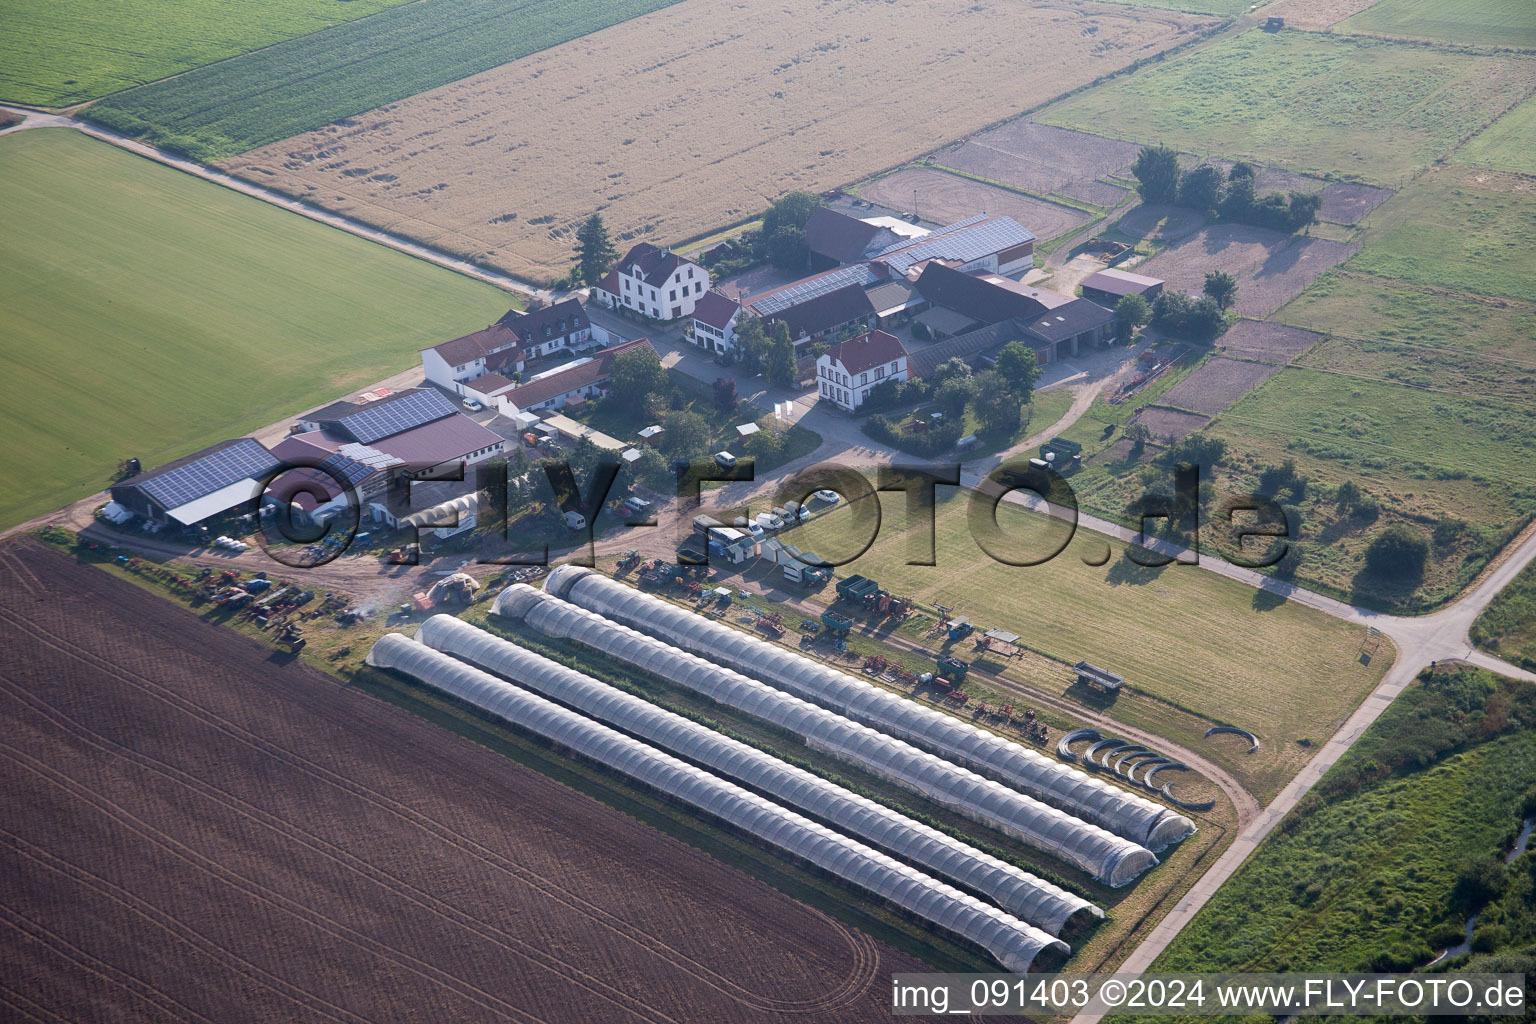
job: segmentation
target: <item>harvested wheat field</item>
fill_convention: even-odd
[[[1165,280],[1169,288],[1197,292],[1202,288],[1206,272],[1222,269],[1238,278],[1239,288],[1235,309],[1243,316],[1263,318],[1304,289],[1321,273],[1357,252],[1360,243],[1344,243],[1284,234],[1273,230],[1242,225],[1220,224],[1204,229],[1148,261],[1137,271]]]
[[[1088,213],[1071,207],[1049,202],[930,168],[908,168],[864,184],[858,191],[861,197],[895,209],[911,210],[915,199],[917,211],[924,220],[941,224],[953,223],[979,213],[1010,216],[1042,240],[1051,239],[1086,223],[1090,218]]]
[[[532,278],[550,280],[568,268],[575,222],[597,209],[617,239],[678,243],[759,213],[772,198],[792,189],[825,190],[902,163],[943,143],[1188,40],[1212,23],[1209,18],[1151,9],[1056,0],[1028,3],[963,0],[791,0],[769,6],[687,1],[460,81],[223,162],[224,169],[370,223]]]
[[[1160,400],[1173,408],[1211,415],[1220,412],[1278,371],[1279,367],[1268,363],[1243,361],[1217,357],[1208,361],[1180,382]]]
[[[287,1021],[732,1021],[888,1018],[886,976],[919,964],[675,840],[468,740],[358,691],[96,569],[27,541],[0,546],[0,632],[8,655],[0,687],[0,776],[3,780],[0,963],[9,1020]]]

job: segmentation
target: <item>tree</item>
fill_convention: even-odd
[[[1222,311],[1229,309],[1235,303],[1238,287],[1236,279],[1228,272],[1217,270],[1208,272],[1205,276],[1203,290],[1204,295],[1213,299]]]
[[[723,414],[728,415],[734,411],[738,400],[735,377],[723,376],[715,379],[713,383],[713,403],[716,410]]]
[[[1352,480],[1347,480],[1340,484],[1335,493],[1335,500],[1339,508],[1343,511],[1348,512],[1360,502],[1363,492],[1357,483]]]
[[[1137,421],[1132,423],[1126,428],[1125,436],[1133,442],[1128,456],[1133,459],[1139,459],[1145,450],[1146,442],[1152,437],[1151,430],[1143,423]]]
[[[963,416],[966,407],[974,393],[973,378],[956,376],[946,380],[936,388],[934,395],[934,403],[947,421],[959,421]]]
[[[614,358],[610,371],[610,385],[605,402],[633,416],[642,414],[649,405],[664,402],[671,389],[671,382],[666,370],[654,352],[647,347],[643,346]]]
[[[763,372],[772,384],[785,388],[793,388],[796,383],[796,360],[788,326],[785,322],[779,321],[776,325],[773,337],[768,344],[763,361]]]
[[[1230,177],[1218,206],[1219,214],[1223,219],[1242,222],[1246,222],[1256,201],[1256,190],[1255,179],[1251,176]]]
[[[1013,390],[1021,404],[1031,399],[1033,389],[1042,372],[1038,364],[1034,349],[1018,339],[1003,346],[996,359],[996,372]]]
[[[1256,175],[1256,171],[1252,164],[1245,161],[1236,161],[1229,170],[1228,177],[1229,181],[1242,178],[1255,179]]]
[[[930,383],[936,387],[953,378],[960,377],[969,377],[972,371],[970,366],[958,355],[942,361],[928,376]]]
[[[1393,524],[1382,530],[1366,549],[1364,558],[1366,571],[1380,580],[1408,582],[1416,582],[1421,579],[1429,551],[1429,544],[1423,534],[1403,524]]]
[[[803,268],[807,263],[809,252],[803,231],[799,227],[786,226],[768,237],[766,244],[766,257],[776,267],[793,270]]]
[[[1293,232],[1309,226],[1317,221],[1322,204],[1322,196],[1318,193],[1301,193],[1291,192],[1289,196],[1289,227]]]
[[[1013,436],[1021,426],[1024,400],[1000,370],[995,372],[990,371],[977,374],[974,379],[975,395],[973,402],[976,415],[984,430],[992,434]],[[1032,358],[1033,351],[1026,349]]]
[[[598,284],[618,259],[618,254],[613,245],[605,224],[600,214],[594,212],[578,229],[576,235],[576,266],[573,273],[578,280],[589,286]]]
[[[1129,341],[1133,335],[1135,329],[1146,324],[1152,317],[1152,308],[1141,294],[1128,294],[1120,298],[1115,307],[1115,313],[1118,334],[1122,340]]]
[[[776,464],[782,457],[785,446],[784,436],[776,430],[760,430],[745,439],[742,444],[746,454],[754,457],[758,462],[758,468],[762,469]]]
[[[776,201],[764,216],[760,233],[766,236],[771,236],[786,228],[793,228],[802,231],[814,211],[823,204],[820,197],[812,193],[801,191],[795,191],[787,194]]]
[[[763,363],[768,345],[768,338],[758,317],[743,314],[738,320],[737,335],[737,345],[743,369],[748,375],[755,375],[763,372]]]
[[[1180,175],[1176,151],[1164,145],[1153,147],[1143,147],[1131,169],[1138,181],[1138,192],[1145,203],[1171,203],[1176,202]]]
[[[706,454],[713,434],[709,424],[702,416],[687,410],[665,412],[660,423],[663,427],[662,444],[667,453],[674,457],[690,458]]]
[[[1216,301],[1208,296],[1203,296],[1193,302],[1186,318],[1183,333],[1190,340],[1205,343],[1211,342],[1223,332],[1226,326],[1226,321],[1223,311]]]
[[[1204,213],[1209,213],[1215,210],[1220,198],[1223,180],[1219,170],[1211,165],[1205,164],[1184,172],[1180,178],[1178,188],[1178,204]]]

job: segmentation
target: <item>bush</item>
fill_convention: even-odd
[[[1428,541],[1421,533],[1403,524],[1394,524],[1381,531],[1367,548],[1364,557],[1366,571],[1377,579],[1395,581],[1416,581],[1422,578],[1429,551]]]

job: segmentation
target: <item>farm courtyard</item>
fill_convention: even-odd
[[[832,5],[816,0],[745,9],[688,1],[341,122],[223,161],[224,169],[367,222],[536,280],[553,280],[568,268],[574,224],[597,209],[621,243],[644,238],[674,245],[759,213],[773,197],[793,188],[821,191],[895,164],[1198,36],[1212,22],[1200,16],[1101,3],[977,6],[961,0],[860,0]],[[1034,55],[1027,64],[1017,61],[1021,45]]]

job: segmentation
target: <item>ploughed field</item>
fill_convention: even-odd
[[[1211,22],[1196,15],[1094,3],[975,5],[962,0],[855,0],[835,4],[814,0],[739,7],[689,0],[654,13],[222,162],[227,170],[370,223],[535,279],[553,279],[568,268],[575,224],[597,209],[621,243],[643,238],[675,244],[759,214],[768,199],[790,189],[824,190],[901,163],[957,137],[1194,38]]]
[[[26,539],[0,547],[0,632],[8,655],[0,684],[0,775],[3,779],[0,970],[7,981],[0,1001],[24,1017],[45,1008],[65,1018],[247,1021],[392,1019],[537,1021],[885,1019],[884,976],[919,965],[733,869],[494,753],[298,664],[281,664],[267,649]]]

